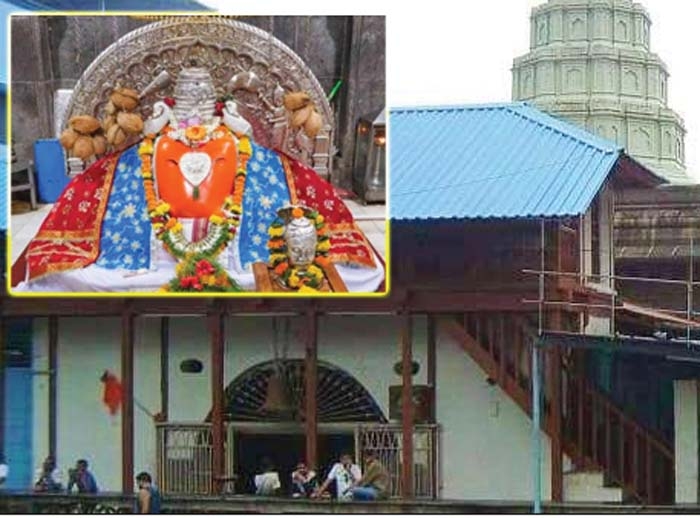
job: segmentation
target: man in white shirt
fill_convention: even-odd
[[[278,472],[274,468],[270,459],[264,458],[261,463],[261,473],[254,476],[254,482],[256,489],[256,495],[263,496],[274,496],[278,495],[281,485]]]
[[[3,454],[0,454],[0,488],[4,485],[9,475],[9,468],[7,464],[6,463],[5,458]]]
[[[349,491],[355,482],[361,479],[362,475],[360,467],[353,463],[351,455],[347,453],[343,453],[340,457],[340,462],[333,465],[326,479],[319,489],[313,493],[312,497],[317,497],[323,494],[332,481],[335,481],[336,487],[336,492],[338,500],[346,500],[348,501],[352,499],[352,495]]]
[[[41,468],[36,471],[35,478],[34,490],[38,492],[56,492],[62,490],[62,471],[56,466],[56,462],[54,456],[48,455],[44,461]]]

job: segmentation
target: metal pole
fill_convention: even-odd
[[[690,248],[689,253],[689,267],[688,272],[687,295],[687,311],[686,318],[687,322],[686,329],[686,333],[687,347],[690,347],[691,335],[691,320],[694,315],[693,311],[694,309],[693,305],[694,273],[694,237],[693,233],[694,229],[691,228],[689,239]]]
[[[533,513],[538,514],[542,513],[541,506],[541,447],[540,424],[540,414],[541,392],[539,366],[539,344],[540,338],[533,343],[532,354],[532,430],[533,462],[532,466],[533,472]]]
[[[541,253],[540,262],[539,289],[538,321],[538,339],[542,335],[544,326],[543,317],[543,312],[544,308],[543,306],[545,299],[545,223],[544,219],[541,219],[540,228],[540,249]]]

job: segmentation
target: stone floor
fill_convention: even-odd
[[[350,210],[358,224],[377,251],[382,257],[386,259],[386,245],[385,241],[386,231],[386,205],[366,205],[350,200],[345,200],[346,204]],[[11,250],[12,262],[14,263],[36,233],[53,205],[44,204],[36,210],[21,214],[12,215],[10,224]]]

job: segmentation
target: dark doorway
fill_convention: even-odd
[[[300,460],[304,460],[305,436],[299,433],[289,434],[278,434],[239,432],[234,437],[236,454],[235,459],[235,471],[240,477],[237,483],[237,492],[251,494],[255,493],[254,478],[258,471],[261,461],[264,457],[270,458],[278,471],[282,488],[282,496],[289,496],[291,492],[291,474]],[[320,481],[324,479],[329,470],[343,452],[347,452],[354,455],[354,433],[336,433],[332,434],[318,434],[318,454],[319,464],[316,468]]]

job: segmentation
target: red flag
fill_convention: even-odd
[[[112,373],[106,370],[101,377],[101,382],[104,383],[103,400],[109,411],[110,415],[116,415],[120,408],[122,401],[122,386],[118,378]]]

